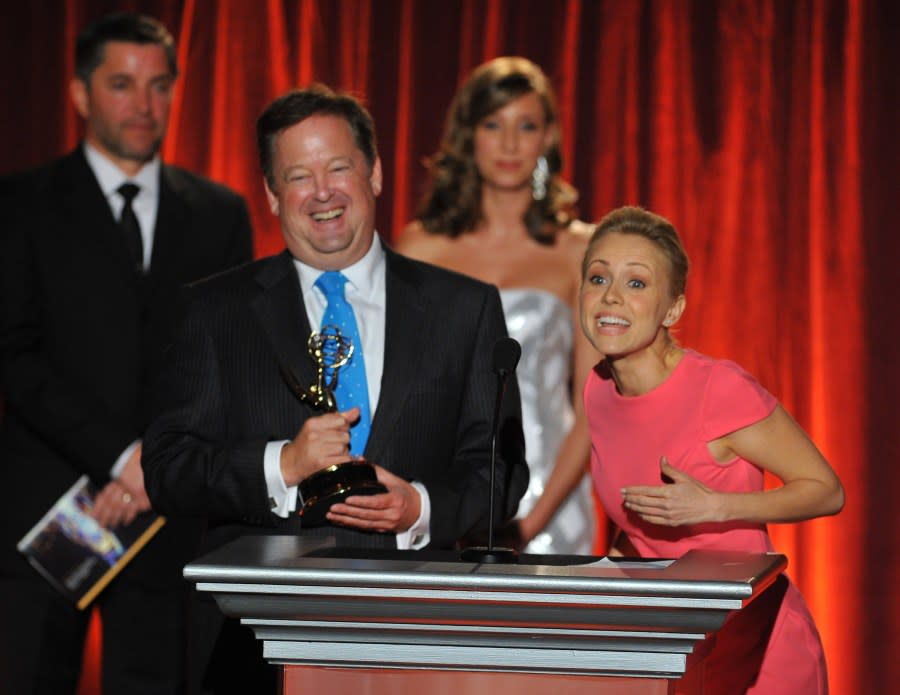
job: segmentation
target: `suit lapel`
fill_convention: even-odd
[[[61,218],[79,230],[72,242],[81,245],[92,245],[95,249],[91,257],[108,259],[110,267],[120,274],[122,280],[129,285],[135,282],[131,261],[124,237],[113,216],[108,203],[80,147],[61,162],[58,179],[54,187],[61,191],[60,200]]]
[[[307,342],[311,331],[302,297],[298,276],[289,253],[284,251],[270,263],[263,265],[256,279],[262,291],[252,301],[251,306],[268,340],[274,349],[281,366],[287,367],[304,389],[315,382],[316,375],[315,365],[307,353]]]
[[[160,170],[159,203],[153,239],[151,261],[145,289],[148,296],[176,270],[180,260],[181,241],[191,222],[190,207],[186,198],[187,194],[175,171],[166,165],[162,165]]]
[[[386,304],[384,362],[380,394],[365,453],[367,457],[376,462],[393,435],[401,407],[415,382],[413,375],[419,372],[419,364],[428,357],[420,347],[422,333],[426,326],[427,308],[420,291],[419,282],[412,267],[386,247]]]
[[[365,454],[375,462],[394,434],[399,412],[415,381],[410,375],[420,371],[420,364],[428,357],[421,348],[421,334],[426,325],[427,307],[421,296],[419,280],[413,268],[386,247],[386,311],[384,363],[380,394]],[[307,353],[307,341],[311,332],[296,271],[289,253],[285,251],[260,270],[256,279],[261,291],[251,302],[252,309],[280,362],[290,368],[303,388],[313,384],[317,375],[314,363]]]

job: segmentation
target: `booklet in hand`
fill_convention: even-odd
[[[165,523],[165,518],[151,511],[139,514],[130,525],[111,528],[102,527],[91,515],[96,492],[88,477],[82,476],[48,511],[44,516],[17,544],[17,548],[50,583],[82,609],[86,608],[103,589]]]

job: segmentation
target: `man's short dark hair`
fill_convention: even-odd
[[[355,142],[372,169],[378,156],[374,124],[371,115],[356,98],[346,94],[340,94],[321,84],[314,84],[304,89],[291,90],[274,100],[263,112],[257,120],[257,142],[261,166],[265,177],[271,188],[275,187],[273,166],[275,138],[280,132],[314,115],[328,115],[343,118],[349,125]]]
[[[116,13],[102,17],[85,27],[76,39],[75,72],[78,78],[88,86],[93,72],[104,61],[106,44],[110,42],[122,42],[142,44],[157,44],[165,49],[169,69],[173,77],[178,75],[176,49],[173,37],[162,23],[149,16],[132,13]]]

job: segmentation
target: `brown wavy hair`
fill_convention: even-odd
[[[543,105],[548,126],[559,122],[555,96],[547,77],[539,67],[525,58],[506,56],[488,61],[474,70],[455,96],[448,113],[441,148],[427,162],[431,175],[430,183],[416,216],[427,231],[455,237],[473,229],[482,218],[481,201],[482,179],[475,162],[475,129],[481,121],[519,97],[531,93],[537,94]],[[558,176],[562,165],[558,133],[545,154],[550,172],[546,197],[540,201],[532,201],[524,219],[529,235],[541,243],[552,243],[557,230],[566,226],[572,221],[578,192]]]

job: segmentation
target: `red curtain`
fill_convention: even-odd
[[[318,80],[363,97],[375,117],[386,177],[377,226],[390,239],[411,216],[423,186],[422,158],[436,149],[446,108],[460,79],[475,65],[498,54],[524,54],[544,67],[559,91],[566,176],[580,189],[582,217],[593,220],[622,203],[642,204],[670,218],[681,231],[693,263],[686,316],[679,337],[688,346],[742,363],[785,403],[837,469],[847,489],[847,508],[836,518],[772,528],[776,546],[790,558],[789,571],[807,598],[826,644],[833,694],[890,692],[900,679],[900,561],[896,495],[900,489],[898,421],[892,398],[899,389],[896,271],[900,250],[894,205],[900,196],[896,128],[900,121],[900,8],[891,0],[721,0],[560,0],[552,3],[534,0],[171,0],[116,2],[96,0],[34,1],[5,7],[2,71],[4,143],[0,174],[21,169],[62,153],[77,142],[80,124],[67,98],[75,33],[84,22],[113,9],[136,9],[160,17],[177,36],[182,69],[164,158],[209,175],[244,193],[251,204],[259,256],[282,249],[281,237],[264,201],[253,139],[254,118],[271,98],[291,86]]]

